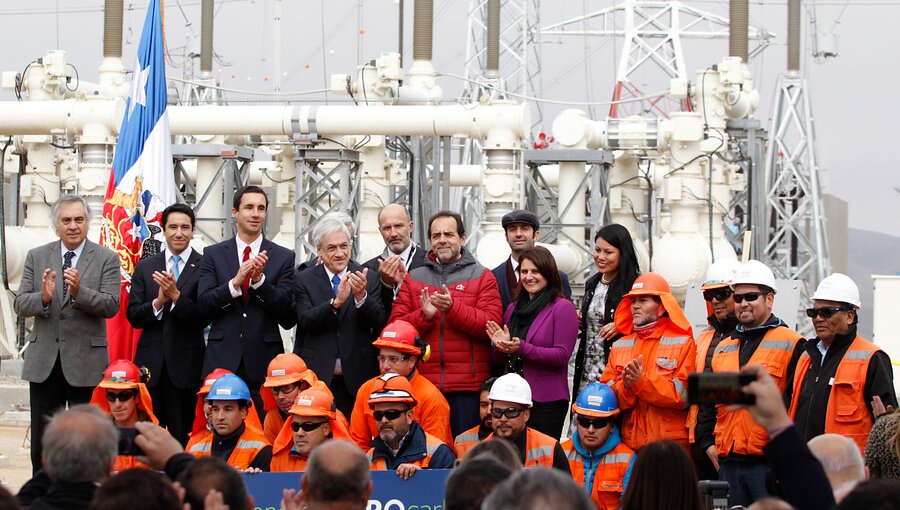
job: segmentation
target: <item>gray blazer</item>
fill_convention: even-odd
[[[120,300],[119,258],[114,252],[87,240],[75,266],[80,275],[80,287],[75,301],[63,300],[62,258],[60,254],[60,240],[28,251],[24,271],[14,305],[15,312],[21,317],[35,317],[34,325],[25,353],[22,378],[33,383],[47,380],[59,353],[63,372],[68,383],[73,386],[97,386],[109,361],[105,321],[117,313]],[[47,267],[57,273],[56,290],[46,312],[41,300],[42,274]]]

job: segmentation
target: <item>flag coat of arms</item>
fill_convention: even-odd
[[[134,267],[146,249],[147,253],[160,251],[159,244],[153,245],[153,234],[161,232],[159,225],[163,209],[175,202],[175,187],[171,148],[171,138],[166,108],[165,51],[160,0],[152,0],[148,8],[137,53],[131,85],[117,143],[105,199],[100,237],[101,243],[118,254],[120,260],[121,290],[121,304],[118,314],[107,321],[110,360],[133,359],[139,331],[132,328],[125,316]]]

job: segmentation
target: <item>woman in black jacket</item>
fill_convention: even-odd
[[[581,316],[580,331],[575,362],[572,397],[573,401],[583,387],[588,383],[596,381],[604,370],[611,344],[620,336],[614,325],[614,313],[623,295],[627,293],[640,273],[637,258],[629,231],[621,224],[609,224],[600,229],[595,236],[594,261],[599,272],[586,281],[584,296],[581,305]]]

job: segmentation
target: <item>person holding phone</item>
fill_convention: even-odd
[[[102,379],[93,392],[91,402],[111,417],[121,436],[127,436],[129,430],[134,433],[135,424],[139,421],[149,421],[158,425],[158,420],[154,414],[151,397],[146,384],[149,372],[143,371],[129,360],[118,360],[111,363],[104,371]],[[116,472],[134,468],[149,469],[149,467],[137,461],[134,456],[135,450],[122,452],[117,456],[113,470]],[[128,442],[120,441],[120,449]]]

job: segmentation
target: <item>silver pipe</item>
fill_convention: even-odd
[[[201,10],[201,40],[200,69],[201,73],[212,73],[213,48],[214,5],[214,0],[203,0]]]
[[[748,37],[749,9],[748,0],[730,0],[729,7],[729,56],[741,57],[742,62],[747,63],[748,59]]]
[[[432,61],[433,21],[433,0],[415,0],[414,7],[414,31],[413,38],[414,42],[413,55],[413,59],[417,61]]]
[[[123,26],[123,4],[124,0],[105,0],[104,13],[104,37],[103,41],[104,47],[104,57],[121,58],[122,54]]]
[[[500,31],[500,0],[488,0],[487,9],[487,41],[486,76],[497,76],[499,73],[499,45]]]
[[[800,0],[788,0],[788,19],[787,34],[788,40],[787,67],[788,71],[795,71],[799,72],[800,68],[801,9],[800,6]]]

